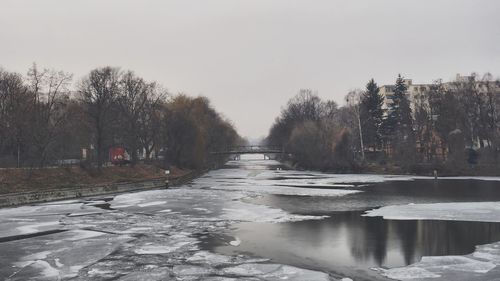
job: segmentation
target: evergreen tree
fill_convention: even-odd
[[[361,99],[360,109],[360,113],[362,122],[362,130],[366,146],[375,149],[379,148],[381,144],[382,135],[383,111],[382,106],[384,102],[384,98],[379,92],[379,87],[372,78],[366,85],[366,90],[363,95]]]
[[[392,102],[389,106],[389,110],[386,122],[388,126],[390,133],[395,137],[401,140],[407,138],[412,131],[412,124],[413,122],[411,112],[410,102],[406,96],[407,86],[405,85],[403,77],[399,73],[394,89],[394,93],[391,98]]]
[[[410,101],[406,95],[407,87],[404,82],[404,78],[399,74],[394,89],[394,93],[392,96],[392,102],[389,107],[389,111],[385,123],[386,134],[387,132],[389,134],[389,138],[397,160],[411,161],[415,155],[415,143],[413,129],[413,122]]]

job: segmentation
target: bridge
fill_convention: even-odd
[[[215,151],[211,152],[211,154],[218,155],[229,155],[252,154],[276,154],[285,153],[284,149],[282,147],[278,146],[268,146],[258,145],[256,146],[237,146],[229,147],[225,149],[219,151]]]

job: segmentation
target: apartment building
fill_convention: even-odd
[[[415,99],[418,95],[423,93],[431,89],[432,83],[428,84],[413,84],[412,79],[404,79],[404,82],[407,87],[407,91],[406,94],[411,104],[413,110],[414,103]],[[384,98],[384,103],[383,108],[388,109],[393,101],[392,101],[394,94],[395,85],[384,85],[380,87],[380,92]],[[500,95],[500,83],[491,82],[487,83],[488,82],[476,81],[476,89],[480,91],[487,91],[492,90],[496,93]],[[445,90],[449,89],[453,89],[461,83],[466,83],[470,81],[474,77],[470,76],[464,76],[457,73],[455,80],[448,82],[444,82],[443,86]]]

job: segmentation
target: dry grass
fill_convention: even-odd
[[[0,194],[24,192],[49,189],[70,188],[80,186],[98,184],[107,184],[111,183],[139,181],[164,177],[164,170],[152,165],[139,164],[133,167],[129,166],[117,167],[119,166],[104,167],[100,173],[93,169],[89,170],[77,166],[60,168],[32,169],[0,169]],[[190,171],[174,168],[171,171],[171,176],[175,177],[182,176]]]

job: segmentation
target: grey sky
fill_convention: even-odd
[[[428,82],[436,78],[451,79],[456,73],[491,72],[496,76],[500,75],[500,0],[435,0],[395,1],[375,0],[360,1],[230,0],[171,1],[39,0],[0,0],[0,65],[9,70],[23,72],[35,61],[41,66],[59,69],[74,73],[78,79],[94,67],[108,65],[131,69],[147,79],[159,81],[173,93],[183,91],[191,95],[204,95],[210,98],[217,109],[234,122],[241,135],[255,137],[265,135],[282,105],[302,87],[317,90],[321,96],[342,103],[342,98],[350,89],[361,87],[372,77],[380,84],[392,83],[399,72],[417,82]]]

